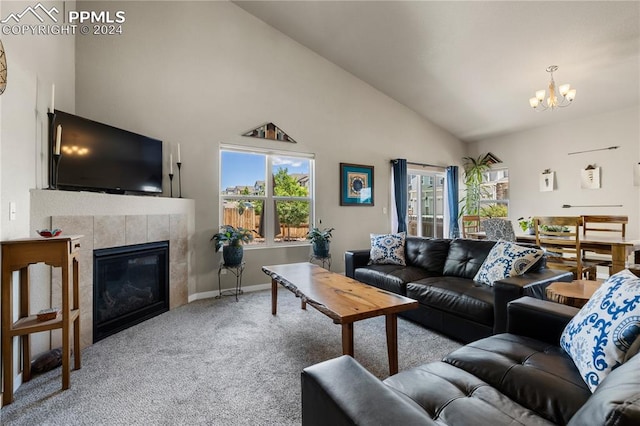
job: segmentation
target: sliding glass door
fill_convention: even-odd
[[[443,238],[444,194],[444,184],[445,174],[431,171],[415,170],[409,168],[407,173],[408,181],[408,235],[438,238]]]

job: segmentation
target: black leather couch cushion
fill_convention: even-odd
[[[525,408],[506,397],[485,382],[465,371],[443,362],[436,362],[417,367],[387,378],[384,382],[388,386],[409,397],[421,406],[431,418],[440,424],[453,425],[549,425],[550,423],[541,418],[535,413]]]
[[[451,276],[426,278],[406,284],[406,296],[417,300],[425,306],[434,308],[490,326],[494,324],[494,293],[491,287],[476,283],[469,279]]]
[[[635,355],[619,367],[613,370],[597,388],[591,397],[570,421],[569,426],[579,426],[591,424],[609,426],[638,426],[640,417],[640,355]]]
[[[367,283],[376,287],[402,295],[406,295],[406,286],[408,282],[419,280],[426,277],[435,275],[424,269],[413,266],[389,265],[370,265],[366,268],[357,268],[354,273],[354,278],[359,281]]]
[[[405,256],[407,265],[417,266],[424,269],[433,274],[441,275],[444,268],[445,261],[447,258],[449,251],[450,240],[440,239],[431,239],[416,237],[407,237],[405,245]]]
[[[495,244],[495,241],[483,240],[475,240],[455,239],[450,242],[450,246],[443,270],[443,275],[448,276],[454,276],[473,279],[491,250]]]
[[[591,393],[568,355],[559,347],[526,337],[508,334],[500,334],[476,341],[461,348],[446,356],[443,361],[466,371],[487,383],[514,401],[529,408],[553,423],[565,425],[590,397]]]

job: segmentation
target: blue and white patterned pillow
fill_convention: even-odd
[[[573,319],[568,323],[561,336],[560,345],[569,354],[592,393],[610,372],[622,363],[626,353],[631,345],[640,334],[640,279],[628,270],[624,270],[608,278],[598,289]]]
[[[406,235],[405,231],[400,233],[392,234],[370,234],[371,244],[370,257],[369,264],[387,264],[406,265],[405,258],[405,243]]]
[[[507,241],[499,240],[493,247],[475,276],[474,281],[493,286],[495,281],[523,274],[537,262],[543,255],[543,250],[530,247],[524,247]]]

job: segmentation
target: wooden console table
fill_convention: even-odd
[[[13,402],[13,337],[19,337],[22,348],[22,377],[25,382],[31,380],[30,355],[30,333],[62,329],[62,389],[68,389],[70,385],[70,329],[73,324],[74,369],[80,369],[80,316],[79,303],[78,256],[81,236],[64,236],[66,237],[17,239],[2,242],[1,305],[2,353],[4,385],[3,396],[3,406]],[[41,262],[62,269],[62,309],[55,319],[39,322],[35,313],[30,313],[29,300],[29,265]],[[20,271],[19,290],[19,315],[17,321],[13,322],[13,283],[12,276],[14,271]]]

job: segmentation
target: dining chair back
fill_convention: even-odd
[[[503,218],[488,218],[483,221],[483,226],[488,240],[495,240],[516,241],[515,233],[512,224],[510,220]]]
[[[567,270],[573,272],[575,279],[582,279],[584,275],[589,279],[595,279],[596,273],[596,268],[593,264],[583,261],[580,246],[580,228],[582,224],[582,217],[578,216],[547,216],[547,217],[534,217],[534,226],[537,245],[545,250],[547,259],[547,266],[551,269]]]
[[[480,215],[462,215],[462,234],[463,238],[472,238],[471,233],[475,233],[480,232]]]
[[[628,223],[628,216],[596,215],[583,215],[583,237],[587,237],[587,230],[590,234],[598,232],[608,233],[610,235],[616,234],[624,238],[626,235],[626,226]],[[589,250],[583,250],[582,256],[584,260],[597,263],[600,266],[611,268],[612,264],[612,256],[610,251],[590,248]]]
[[[626,226],[628,223],[628,216],[593,215],[582,215],[583,223],[583,236],[586,236],[587,231],[598,232],[606,232],[619,234],[620,236],[625,237],[626,235]]]

